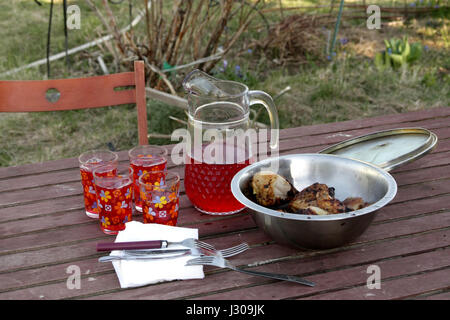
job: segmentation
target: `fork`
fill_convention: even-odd
[[[148,250],[125,250],[123,256],[104,256],[99,258],[99,262],[107,262],[115,260],[132,260],[149,259],[174,258],[193,253],[195,255],[205,254],[208,255],[216,255],[224,257],[230,257],[246,251],[250,246],[246,243],[242,243],[236,246],[221,250],[213,250],[198,248],[191,249],[191,252],[184,253],[178,254],[171,256],[163,256],[159,257],[156,255],[149,255]]]
[[[224,258],[233,256],[241,253],[249,249],[250,248],[248,244],[244,242],[238,245],[228,248],[220,250],[212,249],[201,248],[197,248],[191,249],[192,253],[196,254],[197,255],[216,255],[224,257]],[[148,254],[148,250],[126,250],[126,254],[127,253],[138,255],[144,255]]]
[[[217,255],[225,258],[227,257],[231,257],[235,255],[239,254],[249,249],[250,248],[248,244],[244,242],[238,245],[228,248],[220,250],[200,249],[201,253],[205,255]]]
[[[283,274],[270,273],[257,271],[252,271],[236,267],[231,263],[227,260],[217,255],[213,256],[203,256],[189,260],[187,261],[186,266],[201,265],[209,265],[216,266],[222,268],[228,268],[240,272],[247,274],[275,279],[280,280],[293,282],[312,287],[316,285],[314,283],[296,276],[289,275]]]

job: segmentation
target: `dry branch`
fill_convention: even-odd
[[[252,42],[252,46],[258,51],[262,51],[270,60],[276,60],[283,64],[289,62],[293,62],[300,63],[306,61],[308,55],[316,57],[323,57],[323,46],[324,44],[323,35],[320,27],[328,24],[334,19],[326,15],[316,16],[305,14],[296,14],[288,16],[270,29],[270,31],[267,37],[261,40]]]
[[[113,35],[114,44],[109,49],[117,62],[128,68],[132,68],[132,60],[139,59],[146,61],[146,77],[148,85],[157,90],[168,91],[174,96],[180,85],[175,83],[174,72],[188,66],[198,65],[198,68],[208,72],[212,69],[220,58],[227,53],[250,24],[256,12],[255,8],[263,2],[258,0],[251,3],[243,0],[220,0],[218,5],[212,6],[209,0],[176,0],[171,2],[160,0],[150,0],[144,0],[140,3],[145,6],[145,19],[146,23],[144,37],[137,38],[136,30],[132,33],[122,34],[118,31],[117,20],[109,7],[107,0],[102,0],[102,9],[106,14],[102,13],[92,0],[85,0],[98,16],[108,32]],[[236,28],[232,35],[228,36],[226,30],[232,26]]]
[[[147,87],[146,89],[147,97],[151,99],[153,99],[164,102],[164,103],[186,110],[188,109],[188,103],[186,99],[164,92]]]

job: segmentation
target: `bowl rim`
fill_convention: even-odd
[[[391,174],[383,169],[373,164],[359,160],[344,157],[336,155],[311,153],[301,153],[299,154],[292,154],[275,157],[271,157],[263,160],[258,161],[242,169],[235,174],[231,182],[231,190],[234,197],[248,209],[262,213],[266,215],[293,220],[306,221],[324,221],[341,220],[361,216],[377,210],[381,208],[393,200],[397,192],[397,183]],[[240,189],[239,182],[246,173],[253,168],[267,164],[275,160],[294,158],[299,156],[306,157],[320,157],[333,159],[336,158],[347,161],[355,162],[375,170],[383,176],[388,183],[388,189],[386,193],[381,199],[367,207],[357,210],[339,214],[321,215],[309,215],[289,213],[280,212],[260,205],[252,201],[245,196]]]

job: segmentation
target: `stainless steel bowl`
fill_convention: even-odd
[[[231,189],[234,197],[246,207],[259,227],[278,243],[290,246],[313,249],[327,249],[341,246],[353,240],[362,234],[372,221],[377,210],[387,204],[395,197],[397,190],[397,183],[390,174],[382,169],[368,163],[339,156],[323,154],[294,154],[273,158],[269,158],[250,165],[237,173],[232,180]],[[316,182],[324,183],[335,188],[335,195],[337,199],[343,200],[348,197],[361,197],[372,205],[362,209],[346,213],[321,216],[284,213],[261,206],[249,199],[245,194],[252,176],[262,170],[272,170],[289,180],[298,191]]]

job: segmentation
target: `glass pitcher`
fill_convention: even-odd
[[[271,126],[270,149],[278,149],[278,132],[279,126],[277,110],[271,97],[266,92],[249,90],[246,85],[232,81],[219,80],[199,70],[194,70],[183,80],[183,85],[188,95],[188,130],[190,139],[186,148],[185,171],[185,190],[188,197],[196,208],[203,213],[214,215],[229,215],[240,211],[245,207],[236,200],[232,194],[230,184],[233,177],[237,172],[254,161],[257,139],[255,130],[250,127],[250,106],[261,103],[267,110],[270,117]]]

